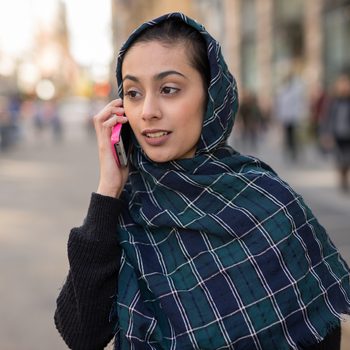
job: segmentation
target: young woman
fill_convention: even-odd
[[[100,180],[97,192],[92,194],[87,216],[82,226],[71,231],[68,246],[70,271],[58,298],[55,318],[56,326],[69,347],[73,349],[101,349],[115,336],[115,349],[335,349],[339,348],[341,314],[350,313],[349,269],[323,229],[300,197],[265,164],[254,158],[241,155],[226,145],[238,106],[236,84],[222,57],[219,44],[198,23],[179,13],[173,13],[144,24],[132,34],[120,51],[117,69],[120,98],[109,103],[94,119],[100,158]],[[113,158],[110,143],[111,129],[117,122],[131,126],[133,147],[128,168],[119,168]]]

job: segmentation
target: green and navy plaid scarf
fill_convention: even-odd
[[[208,103],[200,141],[194,158],[158,164],[149,161],[140,148],[136,146],[132,155],[129,181],[123,194],[123,200],[127,203],[120,217],[118,236],[123,251],[115,305],[111,314],[116,323],[116,349],[223,349],[270,350],[295,349],[321,341],[329,330],[337,326],[342,313],[349,313],[350,299],[349,270],[324,230],[300,197],[265,164],[254,158],[241,155],[224,144],[231,132],[238,103],[236,84],[223,59],[219,45],[201,25],[180,13],[173,13],[144,24],[132,34],[122,48],[118,60],[117,75],[120,96],[123,96],[121,73],[121,65],[124,53],[140,32],[172,16],[178,17],[201,33],[206,41],[211,74]]]

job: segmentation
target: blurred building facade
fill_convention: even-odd
[[[328,86],[340,70],[347,68],[350,62],[350,47],[347,42],[350,35],[350,0],[206,0],[179,1],[163,0],[159,1],[127,0],[112,0],[112,15],[114,52],[117,52],[120,46],[134,28],[146,20],[170,11],[181,11],[203,23],[210,33],[221,42],[224,54],[232,71],[238,82],[239,88],[255,92],[261,104],[268,107],[271,103],[276,89],[284,74],[291,71],[300,74],[304,79],[310,94],[321,86]]]
[[[17,54],[15,57],[7,57],[5,52],[2,51],[0,46],[0,66],[7,68],[6,63],[11,63],[10,69],[1,69],[0,74],[0,92],[4,96],[20,95],[24,97],[38,97],[44,99],[50,99],[64,96],[73,92],[75,83],[79,76],[79,67],[72,56],[70,51],[69,38],[69,29],[67,25],[66,10],[65,3],[61,0],[57,0],[56,10],[48,25],[44,24],[39,21],[36,23],[33,41],[32,45],[25,51]]]

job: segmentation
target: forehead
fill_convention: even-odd
[[[188,52],[185,43],[181,43],[169,44],[158,41],[152,41],[148,42],[139,42],[133,45],[125,54],[122,65],[122,74],[131,73],[130,70],[138,72],[143,72],[146,67],[148,71],[153,70],[158,70],[161,68],[173,68],[192,69]]]

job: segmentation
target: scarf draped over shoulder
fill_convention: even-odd
[[[194,158],[164,163],[152,163],[133,139],[135,146],[131,155],[130,176],[122,196],[125,206],[120,216],[117,234],[123,251],[114,306],[110,317],[116,325],[116,348],[121,349],[268,349],[294,349],[321,341],[330,330],[338,325],[342,313],[349,313],[350,303],[349,270],[323,228],[303,201],[270,167],[255,158],[241,155],[225,144],[231,132],[238,107],[237,86],[222,56],[220,46],[200,24],[180,13],[172,13],[144,24],[131,35],[122,48],[118,57],[117,76],[120,96],[123,96],[121,70],[122,60],[127,49],[142,31],[170,17],[177,17],[200,32],[205,39],[210,67],[209,97],[200,140]]]

